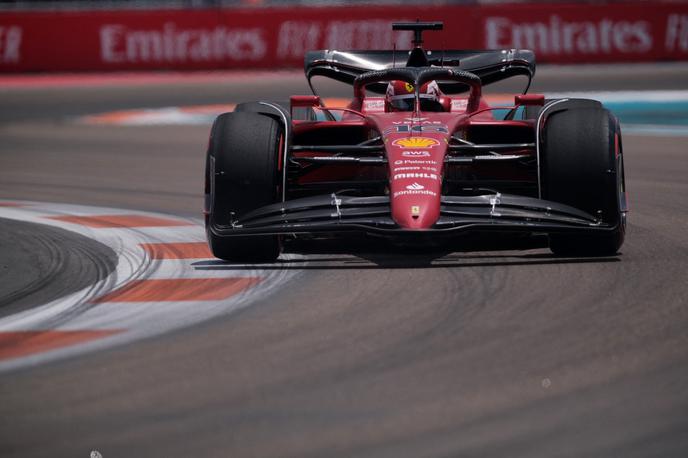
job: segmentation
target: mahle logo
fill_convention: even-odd
[[[438,141],[432,138],[420,137],[409,137],[407,138],[398,139],[393,142],[393,145],[398,146],[404,148],[430,148],[439,145]]]
[[[393,178],[394,180],[403,179],[407,179],[420,178],[427,179],[438,180],[438,176],[432,173],[418,172],[409,172],[407,173],[399,173],[395,174]]]

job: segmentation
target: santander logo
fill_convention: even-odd
[[[420,184],[416,182],[413,183],[413,184],[406,186],[406,189],[411,190],[422,190],[426,188]]]

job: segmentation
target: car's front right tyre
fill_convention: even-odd
[[[206,230],[208,242],[213,255],[221,259],[233,262],[270,262],[276,260],[281,250],[280,237],[275,235],[259,236],[223,236],[216,233],[214,227],[229,228],[235,220],[247,213],[263,206],[277,202],[280,188],[280,180],[278,167],[283,131],[279,122],[268,116],[250,112],[233,112],[219,115],[212,126],[206,160],[205,192],[206,196]]]

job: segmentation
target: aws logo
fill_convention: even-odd
[[[422,137],[408,137],[404,138],[398,139],[393,142],[393,145],[398,146],[404,148],[430,148],[439,145],[438,141],[432,138]]]
[[[406,151],[402,151],[401,155],[404,157],[416,157],[414,158],[421,157],[430,157],[431,155],[432,154],[428,151],[422,151],[408,150]]]

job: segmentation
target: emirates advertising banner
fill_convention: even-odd
[[[607,62],[629,62],[688,59],[688,3],[663,3],[647,2],[624,4],[518,4],[382,7],[346,7],[136,11],[50,12],[0,12],[0,72],[144,70],[162,69],[179,70],[282,68],[302,66],[305,51],[316,49],[408,49],[411,38],[410,32],[392,32],[391,22],[422,20],[442,20],[445,24],[444,32],[426,32],[426,46],[432,49],[525,48],[535,50],[539,62],[566,63]]]

